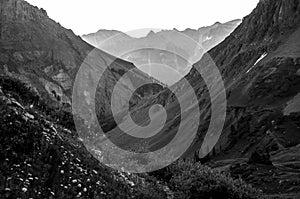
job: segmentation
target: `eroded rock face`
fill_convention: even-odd
[[[43,19],[48,18],[46,11],[42,9],[38,10],[39,9],[32,9],[32,6],[31,6],[27,3],[21,0],[4,0],[2,1],[1,2],[1,9],[3,16],[5,19],[6,20],[15,20],[17,19],[23,21],[34,19]]]
[[[59,73],[52,77],[53,79],[54,80],[58,82],[63,88],[64,90],[68,90],[71,89],[72,85],[72,81],[70,77],[67,73],[63,72],[63,70],[60,70]]]
[[[43,98],[59,105],[70,104],[73,86],[77,72],[86,57],[94,48],[77,36],[70,30],[64,28],[54,21],[49,18],[44,10],[32,6],[23,0],[5,0],[0,2],[1,17],[0,28],[0,69],[4,71],[3,66],[6,65],[10,72],[15,74],[15,76],[21,75],[23,77],[18,79],[26,80],[27,85],[31,86],[39,92]],[[115,58],[99,50],[98,58],[102,64],[96,65],[100,70],[104,70]],[[127,95],[130,84],[137,80],[134,76],[126,81],[120,90],[124,93],[120,93],[120,102],[123,96]],[[121,60],[117,60],[117,65],[121,65],[124,71],[134,68],[132,64]],[[113,78],[114,74],[118,75],[118,71],[113,71],[107,79],[107,81],[113,81],[106,85],[110,86],[114,85],[115,78]],[[142,81],[149,78],[141,73],[139,77]],[[113,88],[106,87],[105,93],[109,93]],[[89,89],[83,88],[82,93]],[[109,107],[104,106],[103,112]],[[125,84],[128,84],[128,88]]]
[[[1,45],[0,50],[1,54],[0,59],[0,67],[5,64],[10,70],[27,78],[33,87],[41,92],[47,91],[46,87],[51,87],[56,88],[56,93],[62,97],[64,102],[70,102],[63,93],[72,87],[74,76],[73,68],[68,67],[66,72],[64,66],[74,66],[79,67],[81,62],[92,47],[85,43],[70,31],[65,29],[55,22],[50,19],[45,11],[32,6],[23,0],[5,0],[0,3],[1,14],[0,35],[0,41]],[[43,86],[48,78],[52,79],[51,86]],[[55,98],[51,98],[59,103],[63,102]],[[63,90],[57,89],[61,86]],[[54,82],[58,83],[54,87]],[[48,92],[50,96],[53,94]]]
[[[40,78],[40,81],[44,86],[49,95],[53,98],[52,99],[57,101],[63,104],[67,104],[71,105],[71,101],[70,100],[64,93],[62,88],[56,84],[53,83],[46,80],[42,78]]]

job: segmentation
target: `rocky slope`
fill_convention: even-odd
[[[96,49],[82,40],[79,36],[77,36],[70,30],[64,28],[48,17],[46,11],[32,6],[23,0],[5,0],[0,2],[1,15],[0,22],[0,74],[16,78],[34,88],[43,99],[47,99],[49,104],[58,107],[64,106],[70,109],[73,86],[78,70],[86,58],[90,53],[94,53],[98,62],[93,66],[93,70],[100,71],[110,67],[110,72],[105,81],[109,84],[114,84],[117,79],[115,76],[120,76],[117,70],[111,70],[113,63],[126,72],[132,70],[132,75],[128,78],[126,83],[119,85],[120,94],[118,106],[124,106],[122,94],[125,95],[136,89],[134,87],[137,82],[156,82],[156,81],[140,71],[132,64],[116,58],[106,53]],[[86,84],[81,87],[81,93],[88,93],[89,89]],[[149,90],[145,93],[155,93],[161,88],[159,85],[152,92]],[[112,92],[113,87],[107,86],[106,93]],[[85,75],[96,76],[91,75],[92,69]],[[139,99],[141,95],[136,95],[135,100]],[[105,115],[105,107],[103,107],[103,115]],[[102,106],[107,106],[107,100]],[[96,81],[95,78],[90,81]],[[93,82],[94,85],[99,82]],[[142,90],[139,94],[143,94]]]
[[[1,145],[0,160],[0,194],[1,198],[111,198],[166,198],[167,196],[162,187],[154,181],[133,175],[116,171],[109,168],[101,163],[91,155],[82,143],[76,132],[72,116],[69,112],[58,111],[49,107],[45,101],[35,94],[32,90],[22,83],[15,79],[0,77],[0,121],[1,125],[0,136]]]
[[[201,198],[219,198],[224,196],[228,198],[243,198],[256,199],[261,198],[261,193],[240,180],[234,180],[224,173],[196,164],[181,162],[175,163],[171,169],[163,175],[171,174],[172,180],[157,178],[162,173],[136,175],[111,169],[100,162],[83,146],[82,139],[78,137],[72,115],[65,111],[53,109],[30,88],[18,80],[7,77],[0,77],[0,122],[1,126],[0,135],[1,146],[0,159],[0,198],[7,198],[90,198],[165,198],[169,199],[176,198],[188,198],[201,196]],[[182,185],[182,172],[187,177],[193,178],[193,182],[189,180],[184,182],[186,189]],[[192,171],[197,174],[192,175],[188,172]],[[198,186],[200,182],[204,186]]]
[[[181,79],[183,75],[187,74],[191,68],[191,64],[194,63],[200,59],[202,54],[222,41],[240,24],[241,20],[235,20],[222,24],[218,22],[211,26],[203,27],[197,30],[191,29],[187,29],[183,31],[173,30],[163,30],[156,33],[152,31],[145,37],[139,38],[133,38],[121,32],[112,30],[99,30],[98,32],[82,36],[83,39],[89,43],[111,54],[132,62],[140,69],[167,84],[171,85]],[[194,42],[188,41],[186,37],[190,38]],[[164,67],[169,67],[174,68],[171,70],[166,68]],[[149,63],[153,64],[149,67]]]
[[[198,159],[210,151],[205,160],[210,160],[210,164],[217,166],[221,163],[220,169],[233,164],[232,173],[237,172],[239,167],[243,173],[247,171],[247,175],[242,175],[247,181],[264,190],[267,194],[294,197],[299,193],[299,180],[290,176],[298,176],[299,172],[297,150],[300,142],[299,119],[299,102],[300,80],[299,72],[300,66],[299,40],[300,32],[300,0],[261,0],[254,11],[244,19],[241,25],[228,37],[224,41],[204,55],[202,59],[194,65],[190,73],[185,77],[193,87],[198,96],[200,108],[202,111],[200,116],[202,123],[198,130],[198,137],[186,155]],[[218,95],[218,91],[209,96],[205,83],[196,69],[203,71],[208,70],[212,59],[222,73],[227,94],[227,114],[224,129],[214,148],[203,148],[199,149],[208,128],[211,106],[209,98],[215,99]],[[256,163],[247,164],[249,158],[256,150],[271,154],[271,159],[275,162],[272,166],[264,167],[269,169],[273,176],[271,179],[265,169],[255,173],[259,167],[251,166]],[[154,99],[140,105],[140,111],[156,103],[167,103],[166,107],[171,109],[173,101],[171,96],[166,89]],[[185,94],[186,83],[182,80],[173,86],[179,89],[184,96]],[[278,158],[279,154],[286,150],[290,159]],[[275,183],[273,185],[256,180],[263,177]],[[192,122],[194,118],[187,116],[182,120]],[[288,189],[273,189],[274,186],[291,187]],[[171,122],[170,126],[176,128],[180,122]],[[173,117],[178,117],[180,112],[173,111]],[[238,161],[240,166],[235,167]],[[292,151],[290,147],[296,147]]]
[[[225,41],[209,52],[217,65],[222,72],[225,82],[228,95],[228,104],[227,129],[225,129],[223,139],[219,139],[219,144],[226,148],[226,141],[228,146],[237,144],[229,144],[228,135],[236,132],[238,140],[244,137],[250,136],[257,140],[253,142],[264,142],[262,138],[270,139],[270,145],[291,146],[297,145],[300,141],[298,136],[297,123],[298,111],[296,102],[292,100],[298,93],[300,80],[297,72],[299,69],[299,41],[296,39],[299,34],[300,13],[299,1],[260,1],[256,9],[248,16],[244,18],[242,25],[237,28]],[[245,149],[233,150],[234,151],[240,151],[235,155],[249,154],[254,146],[251,142],[252,146],[244,145]],[[291,102],[294,106],[292,111],[285,111]],[[259,145],[263,146],[268,143],[260,143]],[[276,140],[271,141],[272,139],[267,137],[272,137]]]

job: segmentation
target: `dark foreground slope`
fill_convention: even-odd
[[[92,66],[94,70],[104,70],[110,66],[109,72],[103,81],[108,86],[104,87],[106,93],[113,92],[110,84],[114,85],[120,75],[119,71],[133,71],[127,82],[119,85],[119,90],[123,91],[124,96],[134,89],[134,85],[145,81],[156,82],[135,68],[132,64],[116,58],[92,47],[71,31],[64,28],[49,18],[45,10],[34,7],[22,0],[2,0],[0,4],[0,47],[1,111],[1,184],[1,198],[64,198],[62,197],[73,198],[77,196],[83,198],[95,198],[150,197],[155,198],[161,196],[152,196],[148,193],[140,195],[138,189],[132,188],[132,182],[126,181],[127,177],[100,164],[85,148],[78,138],[71,112],[72,90],[76,75],[83,61],[90,52],[97,54],[98,64]],[[158,85],[137,93],[133,102],[140,100],[141,96],[146,96],[159,91],[162,87]],[[103,97],[101,113],[105,117],[108,100]],[[80,95],[89,91],[89,85],[82,85]],[[88,71],[87,76],[93,77],[95,71]],[[121,101],[118,106],[122,107],[122,95],[117,98]],[[94,79],[90,78],[90,83],[97,84]],[[161,191],[150,191],[161,195]],[[111,67],[110,63],[115,63]]]
[[[0,135],[0,197],[3,198],[113,198],[165,198],[166,194],[156,181],[149,181],[144,178],[116,171],[109,168],[102,164],[91,155],[80,141],[76,132],[72,116],[68,112],[58,111],[52,109],[25,85],[16,80],[8,78],[0,78],[0,122],[1,126]]]
[[[29,88],[15,79],[7,78],[0,78],[0,122],[1,126],[0,135],[0,198],[7,198],[81,198],[154,198],[219,198],[256,199],[261,198],[261,194],[240,180],[234,180],[227,175],[200,165],[181,162],[172,165],[172,169],[163,174],[170,177],[161,179],[162,175],[147,176],[149,174],[137,175],[117,171],[107,167],[94,158],[83,145],[74,128],[73,120],[69,113],[52,109]],[[154,176],[160,176],[157,180]]]

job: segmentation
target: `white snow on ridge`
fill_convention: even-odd
[[[202,41],[204,42],[212,39],[212,36],[208,36]]]
[[[249,73],[261,60],[267,56],[267,55],[266,51],[265,53],[261,55],[261,56],[254,64],[250,69],[248,69],[246,73]]]
[[[254,65],[255,65],[260,62],[263,58],[267,56],[267,55],[266,51],[255,63]]]

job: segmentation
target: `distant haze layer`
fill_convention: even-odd
[[[241,22],[241,20],[234,20],[223,24],[218,22],[214,23],[213,25],[196,29],[187,29],[183,31],[179,31],[176,29],[170,30],[150,31],[146,37],[136,38],[129,36],[135,33],[139,33],[148,30],[144,29],[124,33],[116,30],[105,30],[101,29],[95,33],[81,36],[83,39],[94,46],[113,55],[134,63],[139,69],[162,82],[168,85],[171,85],[183,78],[190,70],[193,64],[201,59],[203,54],[224,40]]]

